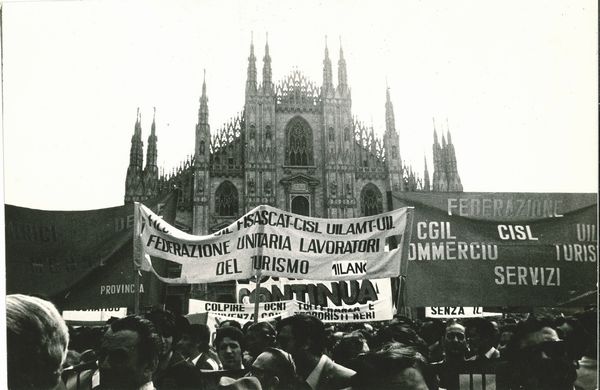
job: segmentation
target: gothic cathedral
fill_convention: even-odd
[[[267,204],[302,215],[329,218],[344,218],[372,215],[390,210],[388,195],[397,191],[462,191],[454,149],[449,131],[440,144],[434,128],[433,160],[434,168],[431,186],[426,161],[422,179],[401,160],[398,133],[395,127],[394,112],[388,89],[385,104],[385,130],[382,140],[376,137],[373,129],[356,120],[352,115],[351,94],[343,52],[340,47],[336,85],[333,78],[332,64],[326,46],[323,63],[323,78],[321,87],[306,79],[300,71],[294,70],[283,80],[275,85],[272,80],[271,59],[267,42],[264,52],[261,83],[258,79],[254,46],[250,45],[245,92],[245,105],[242,113],[213,134],[210,129],[206,79],[203,84],[195,136],[195,152],[170,173],[159,175],[157,164],[157,140],[154,120],[148,140],[145,168],[143,164],[143,146],[139,113],[135,125],[125,186],[125,203],[145,200],[174,189],[178,191],[177,228],[202,236],[220,229],[259,204]]]

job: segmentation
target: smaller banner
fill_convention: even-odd
[[[292,309],[293,314],[305,314],[313,316],[325,323],[332,322],[367,322],[389,320],[393,319],[393,314],[391,300],[388,298],[371,303],[349,307],[326,307],[313,305],[298,301],[294,301]]]
[[[127,307],[120,307],[122,308],[102,309],[78,310],[67,310],[63,311],[63,319],[66,321],[91,322],[104,322],[108,320],[112,317],[121,318],[127,316]]]
[[[220,318],[225,317],[228,319],[233,319],[239,322],[254,321],[254,304],[226,303],[189,299],[189,313],[201,313],[206,312]],[[283,315],[290,312],[293,308],[292,301],[281,301],[279,302],[265,302],[259,304],[259,321],[267,321]]]
[[[134,260],[140,269],[153,272],[164,282],[176,284],[207,283],[245,279],[249,279],[257,274],[298,279],[342,281],[370,278],[385,278],[399,276],[403,250],[407,244],[404,236],[412,208],[403,208],[374,216],[346,219],[327,219],[306,217],[264,205],[258,206],[222,230],[208,236],[194,236],[181,231],[167,223],[143,205],[135,204],[139,209],[139,217],[136,221],[139,231],[135,245],[139,246],[141,255]],[[181,264],[181,277],[169,278],[159,275],[152,263],[150,255]],[[390,249],[388,240],[398,244]]]
[[[460,318],[483,317],[489,317],[502,316],[502,313],[486,312],[483,309],[483,307],[474,307],[457,306],[453,307],[426,307],[425,309],[426,317],[431,318]]]
[[[259,302],[259,321],[269,321],[279,317],[283,318],[297,314],[305,314],[317,317],[325,323],[334,322],[367,322],[393,319],[392,305],[389,298],[374,302],[350,307],[330,307],[310,304],[298,301]],[[226,320],[235,320],[241,323],[254,320],[254,304],[232,303],[223,303],[189,299],[189,313],[208,313],[209,319],[212,315],[219,322]]]

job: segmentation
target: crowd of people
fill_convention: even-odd
[[[592,390],[598,388],[597,351],[597,307],[566,316],[541,317],[533,314],[492,320],[480,317],[461,320],[415,320],[401,316],[382,322],[325,324],[315,317],[299,314],[276,321],[240,324],[233,320],[221,322],[213,337],[206,325],[189,323],[186,318],[161,310],[110,320],[105,326],[94,328],[75,328],[67,326],[51,302],[25,295],[8,295],[6,301],[7,325],[7,376],[9,389],[158,389],[249,389],[253,390],[398,389],[416,390],[477,388],[556,390]]]

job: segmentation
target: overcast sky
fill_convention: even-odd
[[[212,134],[243,108],[245,80],[251,33],[253,33],[260,79],[265,38],[268,33],[274,80],[280,80],[296,67],[320,86],[326,35],[336,78],[340,36],[346,60],[354,115],[383,133],[386,78],[391,91],[403,158],[421,173],[425,155],[432,174],[432,117],[440,130],[451,129],[464,191],[547,192],[596,192],[598,163],[597,80],[597,6],[595,1],[437,1],[164,1],[115,1],[5,2],[3,8],[3,63],[5,203],[43,209],[87,209],[120,205],[123,201],[125,177],[137,106],[141,109],[145,150],[154,106],[157,110],[158,163],[169,170],[192,152],[203,72],[205,68]]]

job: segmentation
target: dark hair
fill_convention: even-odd
[[[200,349],[208,347],[210,336],[210,331],[207,325],[203,324],[191,324],[185,332],[189,335],[193,343],[200,345]]]
[[[145,314],[144,316],[147,320],[151,321],[158,334],[164,337],[176,337],[176,329],[175,316],[171,312],[164,310],[159,309],[155,309],[150,312]]]
[[[298,314],[282,319],[277,325],[277,331],[280,332],[282,328],[289,325],[296,342],[301,345],[310,345],[309,351],[317,355],[322,355],[326,341],[325,328],[323,323],[316,317],[303,314]]]
[[[478,317],[467,320],[466,324],[467,332],[469,331],[469,328],[477,330],[481,337],[493,342],[497,336],[497,331],[492,322],[484,318]]]
[[[515,328],[514,333],[507,347],[507,354],[506,358],[510,359],[519,356],[520,343],[530,334],[541,330],[545,328],[550,328],[554,329],[554,321],[550,318],[542,316],[534,316],[532,315],[524,321],[519,322]]]
[[[214,346],[218,349],[220,344],[226,336],[233,340],[238,342],[242,350],[244,349],[244,335],[241,330],[235,327],[230,326],[226,326],[221,328],[218,328],[216,332],[216,336],[214,340]]]
[[[267,322],[260,322],[256,323],[252,323],[247,329],[246,332],[247,335],[249,332],[255,332],[259,333],[267,338],[274,340],[276,336],[276,332],[272,325]]]
[[[114,332],[126,330],[135,331],[138,335],[138,355],[143,362],[152,362],[158,358],[160,342],[152,322],[140,316],[130,315],[114,322],[110,325],[110,329]]]
[[[334,346],[332,356],[333,360],[337,363],[350,368],[351,360],[357,357],[363,350],[365,339],[358,335],[348,335],[350,336],[345,336]]]
[[[383,384],[388,382],[391,376],[409,368],[413,368],[421,373],[429,389],[437,388],[436,378],[425,357],[414,348],[405,346],[399,343],[386,343],[380,350],[361,355],[357,367],[357,374],[352,378],[353,388],[362,389],[369,389],[376,388],[378,384]]]
[[[241,325],[238,321],[234,320],[225,320],[220,323],[219,327],[234,327],[240,330],[240,331],[242,330],[242,326]]]

